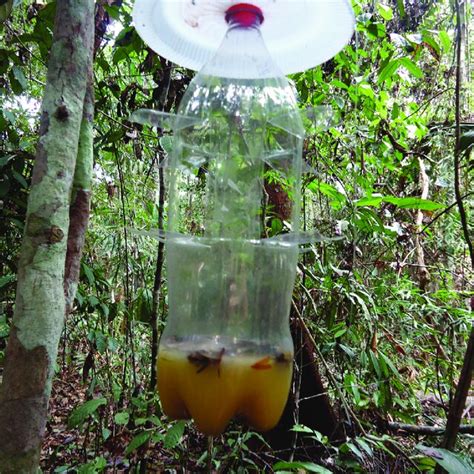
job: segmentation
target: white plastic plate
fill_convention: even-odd
[[[352,10],[347,0],[247,0],[246,3],[251,3],[257,6],[263,11],[264,19],[261,30],[265,43],[273,59],[284,74],[300,72],[325,62],[336,54],[349,42],[354,30],[354,18]],[[136,0],[133,13],[133,18],[136,29],[145,42],[157,53],[173,62],[190,69],[199,70],[209,61],[219,46],[226,32],[228,26],[225,20],[225,12],[230,6],[243,2],[234,0]]]

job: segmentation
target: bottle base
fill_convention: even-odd
[[[160,350],[157,362],[158,378],[158,389],[164,413],[171,419],[194,419],[198,430],[207,435],[218,435],[225,430],[231,419],[239,417],[257,431],[268,431],[278,423],[286,403],[292,378],[292,353],[287,353],[274,351],[266,354],[227,354],[224,347],[218,350],[169,349],[165,347]]]

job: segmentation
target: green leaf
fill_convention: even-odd
[[[95,308],[99,303],[99,301],[97,297],[93,295],[90,295],[88,298],[88,303],[89,303],[91,307]]]
[[[7,274],[9,275],[1,276],[0,279],[0,289],[12,282],[16,280],[16,276],[13,274]]]
[[[68,422],[68,427],[73,428],[83,424],[84,421],[97,410],[99,406],[105,405],[107,401],[105,398],[96,399],[90,400],[86,402],[80,406],[74,409],[69,417]]]
[[[451,48],[452,43],[449,34],[445,31],[439,31],[439,38],[442,46],[445,52],[449,52]]]
[[[313,434],[313,430],[310,428],[304,425],[299,424],[295,424],[291,430],[291,431],[304,433]]]
[[[423,41],[425,44],[430,50],[433,55],[439,60],[439,57],[441,53],[441,49],[439,44],[437,40],[430,31],[424,31],[422,37]]]
[[[307,188],[314,193],[318,193],[319,192],[327,196],[331,199],[331,206],[336,209],[339,209],[346,200],[346,197],[333,186],[327,183],[317,180],[315,180],[308,184]]]
[[[95,283],[95,279],[93,271],[89,266],[84,263],[82,263],[82,268],[85,275],[90,285],[92,285]]]
[[[384,197],[380,196],[375,196],[377,197],[368,197],[360,199],[354,202],[355,206],[358,207],[367,206],[371,206],[378,207],[381,203]]]
[[[353,454],[361,461],[365,460],[364,459],[364,455],[361,451],[355,444],[351,442],[347,442],[346,445]]]
[[[128,52],[127,52],[126,48],[122,47],[118,47],[115,51],[113,55],[113,63],[116,64],[117,64],[122,61],[129,58]]]
[[[77,470],[77,474],[96,474],[104,471],[104,470],[107,466],[107,460],[103,457],[97,457],[92,461],[79,467]]]
[[[388,21],[392,20],[394,15],[393,12],[392,8],[390,6],[379,3],[377,6],[378,11],[382,18]]]
[[[170,135],[166,135],[162,137],[161,137],[159,141],[160,144],[163,150],[168,154],[170,154],[173,150],[173,137],[169,136]]]
[[[404,0],[397,0],[397,4],[399,12],[401,18],[405,17],[406,15],[404,4]]]
[[[167,449],[172,449],[176,447],[180,442],[185,430],[185,425],[186,425],[184,421],[180,421],[176,423],[170,428],[169,428],[165,436],[164,443],[164,447]]]
[[[354,375],[349,373],[344,377],[344,382],[346,390],[352,394],[354,398],[356,405],[360,404],[361,398],[361,397],[357,381]]]
[[[346,333],[347,332],[347,328],[341,328],[343,329],[339,329],[333,336],[335,340],[336,339],[340,337]]]
[[[3,23],[9,16],[12,10],[13,6],[13,0],[9,0],[5,1],[0,2],[0,23]]]
[[[7,156],[0,157],[0,168],[4,167],[15,155],[5,155]]]
[[[12,71],[13,69],[13,74],[21,86],[23,90],[26,90],[28,85],[27,80],[21,68],[17,66],[13,66]]]
[[[125,425],[129,422],[130,416],[131,415],[127,412],[120,412],[115,414],[114,419],[115,423],[119,425]]]
[[[11,123],[9,124],[15,125],[16,119],[16,118],[15,114],[8,110],[3,110],[3,114],[6,119]]]
[[[367,207],[378,207],[383,202],[389,203],[404,209],[416,209],[430,211],[441,209],[445,207],[443,204],[428,200],[415,197],[398,198],[394,196],[377,196],[373,197],[368,197],[362,198],[354,202],[355,207],[369,206]]]
[[[14,170],[12,170],[12,174],[16,181],[21,185],[23,189],[27,189],[28,188],[28,184],[24,177],[20,174]]]
[[[136,435],[131,441],[125,450],[124,454],[127,456],[129,454],[137,449],[149,440],[151,436],[151,432],[145,431]]]
[[[331,474],[331,471],[320,465],[310,462],[297,462],[299,461],[292,462],[280,461],[273,466],[273,470],[280,470],[285,469],[298,470],[302,469],[311,472],[322,474]]]
[[[460,138],[460,151],[464,151],[472,147],[474,143],[474,131],[468,131],[464,133],[463,133]]]
[[[102,436],[104,441],[105,441],[109,438],[112,433],[112,431],[111,430],[107,428],[103,428],[102,431]]]
[[[104,5],[104,9],[106,10],[109,15],[109,16],[115,20],[120,20],[120,10],[118,6],[114,6]]]
[[[450,474],[474,474],[473,466],[465,459],[458,454],[445,449],[429,447],[422,445],[417,445],[416,448],[424,454],[434,460]]]
[[[410,59],[405,57],[399,60],[401,65],[402,66],[411,74],[417,78],[422,78],[424,74],[422,70]]]
[[[400,61],[398,59],[390,61],[380,70],[379,69],[378,80],[378,84],[382,84],[385,81],[391,78],[397,71],[400,65]]]
[[[372,22],[367,26],[367,30],[368,36],[372,39],[383,38],[386,34],[386,29],[384,24],[380,22]]]
[[[358,89],[359,93],[363,95],[373,99],[375,96],[374,91],[371,85],[365,82],[363,82],[358,85]]]
[[[343,82],[337,79],[335,79],[331,81],[331,85],[346,90],[350,89],[349,88],[349,86]]]
[[[360,438],[356,438],[355,440],[358,445],[367,453],[367,455],[372,457],[374,454],[372,449],[370,446],[364,439]]]
[[[384,361],[386,365],[387,365],[395,376],[399,376],[399,372],[391,360],[382,352],[380,352],[380,356]]]
[[[441,209],[445,207],[444,205],[436,202],[415,197],[398,198],[391,196],[387,196],[383,198],[383,201],[396,205],[398,207],[405,209],[417,209],[421,210],[430,211]]]
[[[369,354],[372,365],[376,373],[378,379],[379,379],[383,376],[382,375],[380,367],[378,360],[376,356],[372,350],[369,350]]]

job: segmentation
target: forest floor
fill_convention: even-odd
[[[82,368],[73,364],[64,364],[55,377],[50,403],[50,411],[42,453],[41,466],[44,472],[56,473],[65,472],[76,472],[80,474],[92,474],[98,472],[124,473],[134,471],[145,458],[147,463],[146,472],[206,472],[206,464],[204,460],[208,447],[208,439],[193,429],[188,429],[179,448],[166,450],[160,440],[144,444],[136,450],[125,455],[127,448],[136,435],[137,429],[136,421],[133,417],[133,407],[122,401],[122,410],[129,411],[131,415],[128,423],[115,423],[113,414],[117,407],[105,404],[98,409],[92,417],[86,415],[82,424],[76,427],[70,426],[71,413],[91,398],[87,392],[88,383],[83,382]],[[374,452],[374,456],[369,459],[361,472],[383,472],[400,473],[411,472],[407,453],[410,457],[417,443],[426,441],[425,437],[397,432],[390,434],[403,450],[391,459],[383,452]],[[223,465],[239,466],[239,456],[245,455],[267,472],[272,471],[269,453],[257,439],[249,440],[246,453],[240,452],[236,455],[229,440],[221,436],[214,447],[220,458],[228,460]],[[443,405],[435,395],[419,392],[418,397],[422,410],[422,420],[428,420],[431,425],[443,424]],[[474,419],[474,397],[470,396],[464,416],[469,420]],[[368,410],[360,415],[367,419],[376,416]],[[104,394],[96,388],[93,398],[101,398]],[[234,456],[229,462],[229,455],[233,451]],[[220,468],[218,472],[232,472]],[[337,468],[334,472],[344,472]]]

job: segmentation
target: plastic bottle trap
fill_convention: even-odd
[[[354,29],[352,11],[345,0],[261,0],[252,5],[225,0],[136,0],[133,19],[139,34],[158,53],[186,67],[199,70],[187,89],[176,115],[146,110],[134,112],[132,120],[162,127],[172,121],[173,145],[169,160],[168,231],[161,234],[166,239],[169,313],[158,353],[158,388],[164,413],[174,419],[192,418],[203,433],[214,435],[222,432],[232,418],[238,416],[259,431],[269,430],[278,423],[287,399],[292,377],[293,346],[288,321],[299,248],[300,185],[304,131],[294,89],[283,73],[300,71],[329,59],[347,43]]]

